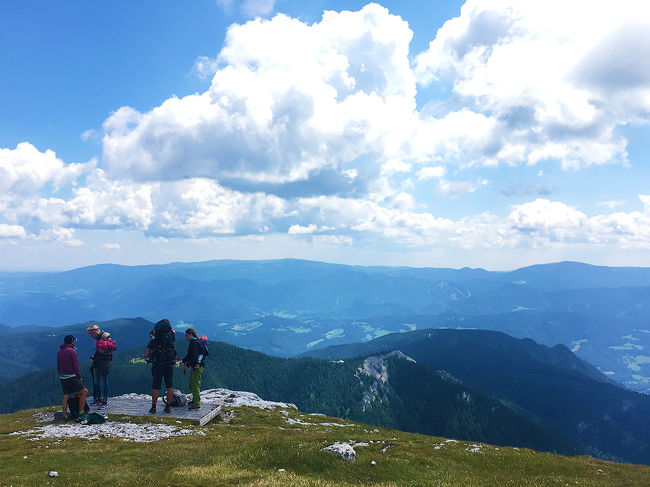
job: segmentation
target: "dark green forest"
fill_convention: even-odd
[[[361,372],[363,358],[338,362],[309,358],[282,359],[243,349],[222,342],[210,345],[211,353],[202,379],[202,389],[222,387],[253,392],[265,399],[294,403],[302,411],[319,413],[408,431],[503,445],[519,446],[564,453],[579,453],[581,449],[503,402],[489,397],[479,391],[465,387],[442,374],[404,359],[390,358],[387,362],[390,381],[381,387],[386,399],[376,398],[364,409],[362,398],[376,379]],[[7,400],[0,405],[0,411],[5,412],[60,403],[61,394],[59,382],[53,369],[28,374],[20,378],[0,383],[0,392]],[[112,395],[134,392],[151,393],[150,366],[143,362],[141,349],[121,353],[113,363],[110,379]],[[187,393],[189,377],[178,366],[174,372],[174,385]],[[81,365],[84,373],[90,365],[87,360]]]
[[[388,335],[366,343],[335,347],[314,353],[326,358],[303,357],[288,359],[275,357],[220,342],[210,344],[211,353],[203,376],[202,389],[224,388],[254,392],[264,399],[295,403],[301,411],[319,413],[412,432],[565,453],[586,453],[609,459],[650,464],[650,397],[618,387],[591,366],[578,359],[564,347],[543,347],[528,339],[519,340],[497,332],[470,330],[420,330],[416,332]],[[60,386],[55,372],[49,368],[0,383],[0,412],[58,404],[60,400]],[[142,358],[143,348],[116,353],[110,378],[112,395],[134,392],[150,393],[151,381],[150,368]],[[385,359],[389,380],[384,382],[363,372],[364,357],[385,353],[397,349],[417,361],[394,357]],[[176,367],[174,377],[176,387],[187,393],[189,377]],[[178,356],[184,356],[186,343],[177,342]],[[81,369],[87,380],[89,361],[83,361]]]

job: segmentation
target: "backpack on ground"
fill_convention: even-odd
[[[68,415],[72,418],[78,418],[80,415],[79,404],[80,400],[78,392],[70,395],[67,403],[70,414]],[[84,408],[84,414],[87,414],[91,409],[86,401]]]
[[[153,350],[151,350],[153,362],[156,365],[166,365],[173,364],[176,359],[176,352],[174,347],[175,339],[175,334],[170,323],[166,318],[156,323],[154,329]]]
[[[179,389],[173,389],[173,393],[171,402],[169,405],[173,407],[181,407],[187,405],[187,400],[186,395],[181,393]],[[166,396],[163,396],[163,403],[167,404]]]
[[[107,415],[102,414],[95,412],[93,412],[86,417],[86,424],[98,424],[103,423],[107,421]]]

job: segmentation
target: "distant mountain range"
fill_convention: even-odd
[[[315,412],[413,432],[572,454],[586,453],[603,458],[650,464],[650,396],[622,389],[593,367],[577,358],[564,346],[548,347],[489,331],[431,329],[384,336],[366,343],[346,345],[310,352],[326,360],[308,357],[283,359],[221,343],[210,343],[211,354],[203,378],[202,388],[221,387],[251,391],[269,399],[293,402],[306,412]],[[54,370],[45,368],[0,383],[0,412],[56,404],[60,401],[60,387]],[[112,395],[130,392],[149,392],[151,377],[140,346],[132,351],[122,349],[116,356],[110,378]],[[138,319],[112,323],[119,343],[130,343],[120,333],[141,334],[152,326],[149,321]],[[33,347],[43,357],[53,358],[58,347],[51,345],[61,339],[34,329]],[[188,377],[176,368],[174,382],[187,392]],[[85,324],[65,330],[74,334],[84,333]],[[182,357],[186,346],[185,340],[179,340],[177,350]],[[82,363],[82,372],[88,379],[88,361]],[[12,335],[4,335],[2,344],[17,339]],[[84,348],[90,339],[85,336],[79,342]]]
[[[530,338],[549,347],[560,342],[616,380],[637,391],[650,392],[650,323],[650,268],[612,268],[569,262],[532,266],[509,272],[492,272],[481,269],[450,269],[348,266],[297,260],[261,261],[222,261],[146,266],[101,265],[54,273],[0,273],[0,322],[6,325],[57,326],[96,320],[101,322],[127,316],[140,316],[154,322],[165,316],[179,329],[192,325],[211,338],[271,354],[287,357],[331,345],[367,341],[386,334],[425,328],[470,328],[503,331],[519,338]]]

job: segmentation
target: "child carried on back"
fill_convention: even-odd
[[[116,342],[110,338],[110,333],[104,332],[99,340],[97,341],[96,345],[97,353],[107,358],[108,361],[111,361],[113,357],[112,353],[116,348]]]
[[[101,401],[98,408],[102,410],[107,408],[108,389],[109,387],[108,376],[110,372],[110,361],[112,361],[113,356],[112,352],[116,349],[116,342],[110,338],[110,333],[104,332],[96,344],[96,352],[93,358],[95,366],[99,369],[100,375],[100,395]]]

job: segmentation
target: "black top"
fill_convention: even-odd
[[[189,367],[194,368],[198,363],[198,359],[202,352],[200,342],[196,339],[191,339],[188,345],[188,349],[186,357],[181,361]]]

